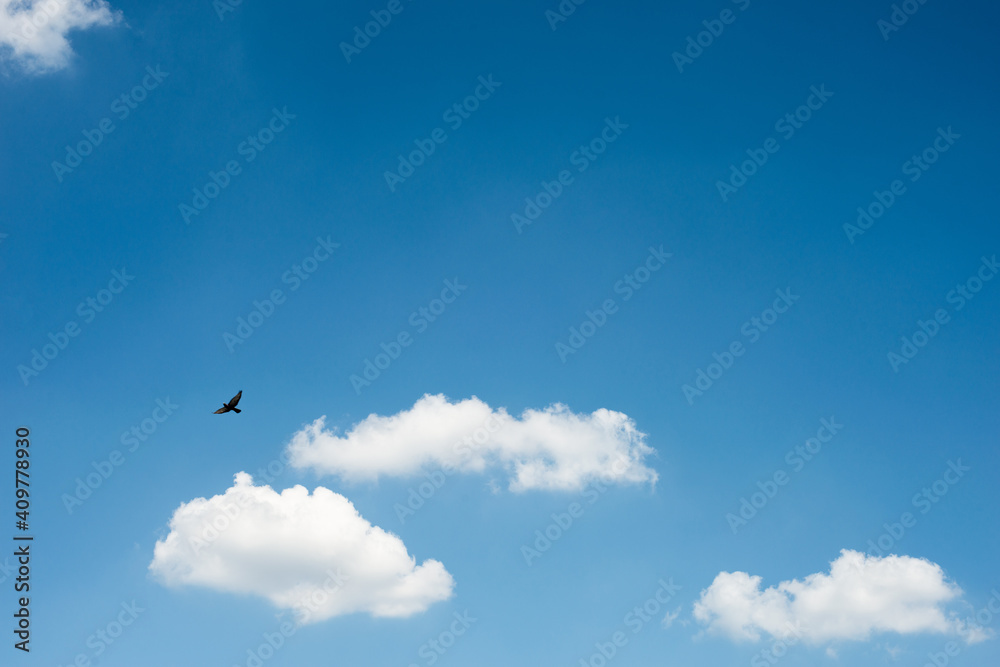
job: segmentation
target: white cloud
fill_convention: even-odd
[[[301,485],[277,493],[268,486],[254,486],[251,476],[243,472],[236,474],[234,485],[223,494],[182,503],[170,520],[170,531],[165,539],[157,541],[149,570],[165,585],[197,585],[227,592],[263,596],[281,609],[297,610],[300,622],[314,622],[342,614],[365,612],[381,617],[406,617],[425,610],[431,603],[450,598],[455,581],[438,560],[427,560],[418,566],[400,538],[364,520],[346,497],[320,486],[311,494]]]
[[[61,69],[67,66],[73,53],[67,37],[71,31],[111,25],[121,19],[121,12],[113,11],[106,0],[0,0],[0,60],[12,60],[27,72],[42,73]]]
[[[423,470],[451,467],[465,473],[481,473],[490,468],[502,468],[509,477],[509,489],[516,492],[532,489],[579,491],[590,481],[600,479],[607,483],[656,483],[657,473],[643,464],[643,458],[656,452],[644,443],[645,435],[637,430],[633,421],[623,413],[600,408],[589,415],[572,413],[567,406],[558,403],[542,410],[526,409],[519,419],[511,417],[503,407],[495,410],[476,397],[452,403],[443,395],[425,395],[410,409],[391,416],[369,415],[342,437],[325,428],[325,416],[294,434],[287,448],[293,466],[355,480],[375,480],[381,475],[402,477],[417,475]]]
[[[831,563],[830,573],[813,573],[803,579],[782,582],[761,591],[761,577],[741,572],[720,572],[694,605],[694,616],[712,632],[738,640],[759,640],[761,631],[779,639],[800,638],[812,643],[840,640],[865,640],[874,633],[889,632],[908,634],[928,632],[961,636],[968,644],[988,638],[984,631],[966,624],[953,613],[946,614],[944,606],[962,596],[961,588],[946,579],[940,566],[924,559],[892,555],[881,558],[843,549],[840,556]]]

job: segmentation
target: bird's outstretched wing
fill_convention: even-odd
[[[229,408],[232,408],[239,404],[242,394],[242,390],[240,390],[237,395],[232,398],[228,405]]]
[[[230,410],[229,406],[224,406],[216,411],[212,414],[220,414],[228,412]]]

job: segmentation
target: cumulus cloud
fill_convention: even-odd
[[[120,20],[120,12],[113,11],[106,0],[0,0],[0,59],[13,61],[27,72],[42,73],[61,69],[67,66],[73,53],[67,35],[73,30],[82,30],[97,26],[108,26]]]
[[[227,492],[209,499],[199,498],[181,504],[171,517],[169,535],[156,543],[149,571],[165,585],[196,585],[232,593],[253,594],[266,598],[279,608],[295,611],[301,623],[309,623],[348,613],[365,612],[377,617],[405,617],[424,611],[432,603],[450,598],[455,581],[438,560],[427,560],[418,566],[400,538],[364,520],[346,497],[320,486],[311,494],[301,485],[277,493],[268,486],[254,486],[251,476],[241,471]]]
[[[962,597],[961,588],[946,579],[941,567],[924,559],[893,555],[882,558],[843,549],[840,556],[831,563],[830,572],[810,574],[801,581],[792,579],[761,591],[761,577],[741,572],[720,572],[694,605],[694,615],[709,631],[738,640],[759,640],[762,631],[779,639],[802,639],[811,643],[839,640],[865,640],[874,633],[893,632],[901,634],[932,633],[958,635],[970,644],[988,638],[983,630],[957,618],[954,612],[945,614],[945,605]]]
[[[381,475],[404,477],[439,468],[477,474],[493,468],[503,469],[509,478],[509,489],[516,492],[534,489],[580,491],[590,481],[599,479],[607,483],[656,483],[657,473],[643,464],[643,459],[655,451],[644,443],[645,435],[637,430],[635,423],[623,413],[600,408],[589,415],[572,413],[566,405],[554,404],[542,410],[526,409],[519,419],[510,416],[504,408],[494,409],[476,397],[452,403],[444,395],[424,395],[412,408],[390,416],[370,415],[341,436],[326,428],[323,416],[293,435],[287,449],[292,465],[355,480],[375,480]]]

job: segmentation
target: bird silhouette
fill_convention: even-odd
[[[235,406],[239,403],[242,393],[241,389],[238,394],[233,397],[227,404],[223,404],[223,406],[212,414],[220,414],[232,411],[239,413],[242,411]]]

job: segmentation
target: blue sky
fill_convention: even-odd
[[[31,654],[15,650],[8,627],[4,664],[73,665],[400,665],[921,664],[996,665],[1000,612],[974,628],[963,619],[1000,602],[996,397],[1000,238],[995,223],[997,8],[979,2],[904,4],[894,18],[892,2],[801,5],[787,2],[587,3],[523,3],[161,3],[0,3],[0,267],[3,277],[3,424],[12,469],[17,427],[30,429],[30,530],[15,529],[13,470],[2,485],[9,535],[31,533]],[[325,566],[349,573],[347,583],[264,657],[258,649],[294,617],[289,591],[321,588]],[[221,507],[229,497],[249,504],[215,542],[194,554],[176,546],[203,532],[197,507]],[[501,415],[507,424],[477,449],[451,446],[485,424],[484,415]],[[13,556],[0,560],[5,616],[17,610]],[[390,17],[363,48],[345,49],[367,22]],[[211,414],[240,389],[242,414]],[[412,515],[399,509],[438,481]]]

